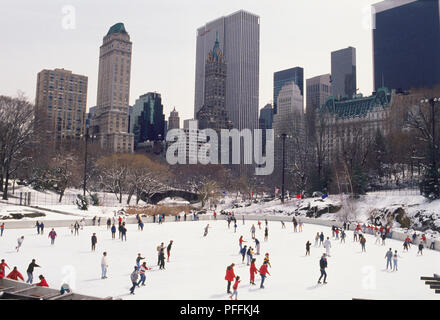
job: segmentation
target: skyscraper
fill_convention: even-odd
[[[382,87],[407,90],[413,88],[428,88],[440,84],[440,19],[439,15],[440,7],[438,0],[386,0],[373,5],[373,52],[374,86],[376,91]]]
[[[226,79],[226,95],[225,104],[227,113],[235,128],[240,129],[245,128],[254,129],[258,127],[259,72],[259,17],[246,11],[241,10],[230,15],[212,21],[197,30],[195,90],[194,118],[205,101],[205,63],[209,53],[212,49],[214,43],[218,38],[218,48],[222,51],[227,64]]]
[[[263,154],[267,153],[266,152],[266,144],[267,138],[266,133],[266,129],[272,129],[273,119],[273,108],[271,104],[267,104],[260,110],[259,125],[259,129],[262,129],[262,146]]]
[[[306,108],[307,112],[311,111],[312,112],[321,107],[325,102],[327,98],[331,96],[331,91],[330,74],[326,74],[318,76],[306,80],[306,86],[307,90],[306,97]]]
[[[129,98],[130,82],[131,62],[132,42],[122,23],[117,23],[110,28],[107,34],[103,39],[103,43],[100,50],[97,101],[97,106],[95,116],[93,120],[93,127],[101,146],[114,152],[133,152],[133,134],[129,133]]]
[[[137,99],[132,111],[130,122],[131,131],[130,132],[134,134],[134,139],[135,149],[138,144],[147,141],[160,141],[164,140],[165,134],[165,116],[163,113],[163,107],[160,94],[155,92],[150,92],[141,96]]]
[[[53,143],[65,138],[74,139],[78,139],[85,133],[87,94],[88,79],[86,76],[75,74],[68,70],[63,69],[47,70],[45,69],[38,73],[35,104],[35,115],[39,129],[45,133],[43,137],[47,143]]]
[[[273,97],[274,97],[273,101],[274,105],[273,109],[273,113],[276,114],[278,109],[277,104],[278,95],[283,86],[287,84],[293,83],[297,85],[300,90],[301,95],[304,96],[304,88],[303,84],[304,80],[304,72],[303,68],[299,67],[294,67],[296,68],[292,68],[276,72],[274,74]]]
[[[168,120],[167,131],[173,129],[179,129],[180,127],[180,120],[179,113],[175,110],[177,109],[173,108],[173,111],[170,112],[170,117],[169,115]]]
[[[337,97],[346,96],[351,99],[356,92],[356,49],[352,47],[347,48],[331,52],[331,75],[332,95]]]
[[[299,146],[303,145],[305,135],[304,128],[304,123],[303,96],[298,85],[294,83],[287,83],[280,90],[277,98],[278,112],[273,117],[273,126],[275,138],[275,167],[278,174],[281,173],[282,163],[282,156],[283,152],[281,135],[284,134],[289,135],[285,142],[285,160],[286,168],[291,168],[295,162],[297,155]]]

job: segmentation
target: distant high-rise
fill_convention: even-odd
[[[306,80],[306,86],[307,90],[306,97],[306,108],[307,112],[311,111],[312,112],[321,107],[325,102],[327,98],[331,96],[331,91],[330,74],[326,74],[318,76]]]
[[[356,49],[352,47],[347,48],[331,52],[331,77],[332,95],[338,97],[346,96],[351,99],[356,92]]]
[[[304,84],[303,86],[304,78],[304,69],[300,67],[292,68],[280,71],[274,73],[273,96],[273,101],[274,105],[273,109],[273,113],[276,114],[278,109],[277,103],[278,95],[283,86],[287,84],[293,83],[297,85],[300,90],[301,95],[304,96]]]
[[[258,126],[259,74],[259,37],[260,29],[258,16],[248,12],[241,10],[230,15],[212,21],[197,30],[195,90],[194,118],[205,103],[205,83],[205,62],[217,38],[218,40],[218,48],[223,52],[224,58],[227,63],[226,78],[226,95],[225,104],[227,113],[235,128],[240,129],[247,128],[255,130]]]
[[[115,152],[133,152],[133,134],[129,133],[129,96],[130,84],[131,62],[132,42],[122,23],[117,23],[110,28],[107,34],[103,39],[103,43],[100,49],[97,100],[97,107],[93,123],[94,131],[102,147]]]
[[[277,174],[281,173],[283,148],[281,135],[285,133],[288,137],[285,142],[285,160],[286,168],[291,168],[297,159],[298,148],[304,144],[305,133],[304,128],[304,123],[303,96],[298,85],[294,83],[288,83],[281,88],[277,99],[278,111],[273,118],[273,126],[275,138],[275,166]]]
[[[170,115],[168,119],[167,130],[167,131],[173,129],[179,129],[180,127],[180,119],[179,114],[174,107],[173,111],[170,112]]]
[[[373,4],[373,53],[374,85],[375,91],[382,87],[406,90],[413,88],[430,88],[440,83],[440,6],[438,0],[388,0]]]
[[[53,143],[65,138],[74,139],[78,139],[85,133],[87,94],[88,79],[86,76],[75,74],[68,70],[63,69],[47,70],[45,69],[38,73],[35,104],[35,116],[38,128],[43,132],[43,137],[47,143]]]
[[[272,129],[273,117],[273,108],[271,104],[267,104],[260,110],[259,125],[259,129],[262,129],[262,146],[263,154],[265,154],[266,150],[266,142],[267,140],[266,129]]]
[[[130,123],[131,131],[134,135],[134,140],[135,148],[140,143],[147,141],[160,141],[164,140],[165,134],[165,116],[163,113],[163,106],[161,100],[161,94],[150,92],[139,97],[133,107]]]

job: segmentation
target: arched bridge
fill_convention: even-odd
[[[191,203],[197,202],[198,200],[198,195],[197,193],[181,190],[176,190],[172,189],[163,192],[154,194],[152,197],[148,198],[146,194],[144,193],[141,194],[141,199],[146,202],[149,203],[156,204],[162,200],[168,197],[179,197],[184,199]]]

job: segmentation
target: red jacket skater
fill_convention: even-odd
[[[260,275],[264,275],[269,274],[270,276],[270,274],[267,268],[267,264],[263,264],[260,268],[259,273],[260,271]]]
[[[0,263],[0,279],[3,279],[5,276],[5,269],[6,267],[10,268],[9,267],[6,262],[2,262],[4,263]]]
[[[44,278],[40,280],[40,282],[35,285],[39,286],[44,287],[49,287],[47,282],[45,278]]]
[[[236,290],[237,290],[238,286],[238,285],[240,282],[240,280],[236,280],[233,286],[233,289]]]
[[[250,268],[250,282],[254,282],[255,278],[255,274],[257,274],[258,270],[255,265],[255,263],[251,263]]]
[[[235,274],[233,269],[233,265],[231,265],[227,267],[225,278],[226,281],[230,282],[234,281],[235,277]]]
[[[14,269],[15,270],[11,271],[7,277],[8,278],[14,280],[18,280],[18,278],[19,278],[24,281],[24,279],[22,275],[18,270]]]

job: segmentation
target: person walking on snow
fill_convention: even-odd
[[[26,282],[27,283],[32,284],[33,282],[33,272],[35,267],[40,267],[37,263],[36,265],[36,260],[34,259],[33,258],[27,269],[27,274],[28,278]]]
[[[107,278],[108,262],[107,256],[107,252],[103,252],[103,256],[101,260],[101,268],[102,272],[101,279],[105,279]]]
[[[267,267],[267,263],[266,260],[260,268],[259,271],[261,279],[260,288],[263,289],[264,289],[264,282],[267,275],[271,275],[270,274]]]
[[[57,235],[54,229],[52,227],[52,229],[48,236],[51,240],[51,245],[54,245],[55,241],[55,239],[57,236]]]
[[[235,295],[235,300],[237,300],[238,292],[238,285],[240,282],[240,278],[238,275],[235,279],[235,282],[233,286],[233,290],[234,290],[231,296],[230,297],[231,301]]]
[[[258,270],[255,265],[256,259],[252,259],[250,267],[250,283],[251,285],[255,285],[255,274],[259,273],[258,272]]]
[[[386,253],[385,258],[387,259],[387,263],[386,268],[388,271],[388,266],[391,270],[392,268],[392,261],[393,253],[391,248],[389,248],[389,249]]]
[[[324,243],[324,247],[326,250],[326,254],[329,258],[330,257],[330,253],[331,243],[329,239],[329,237],[327,237],[327,239]]]
[[[227,293],[230,294],[231,294],[230,287],[231,287],[231,283],[234,279],[235,277],[234,268],[235,264],[233,263],[227,267],[226,272],[225,279],[227,282]]]
[[[17,239],[17,244],[16,248],[15,248],[18,253],[19,251],[19,250],[22,245],[24,241],[24,236],[21,236],[21,237]]]
[[[320,276],[318,280],[318,284],[322,283],[321,282],[322,277],[324,277],[323,282],[324,284],[328,283],[326,282],[327,274],[325,270],[327,267],[327,261],[326,254],[324,253],[321,258],[319,262],[320,270],[321,275]]]

